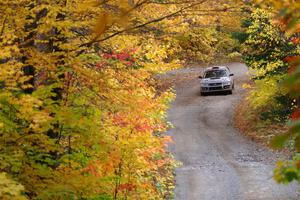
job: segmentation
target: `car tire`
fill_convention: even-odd
[[[229,90],[227,93],[227,94],[232,95],[233,91],[232,93],[232,90]]]
[[[206,96],[206,93],[202,92],[200,92],[201,97],[202,96]]]

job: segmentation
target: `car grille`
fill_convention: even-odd
[[[223,84],[221,83],[210,83],[209,86],[221,86]]]

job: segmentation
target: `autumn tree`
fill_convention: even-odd
[[[300,95],[299,88],[299,70],[300,66],[299,59],[299,52],[298,54],[287,56],[285,59],[289,64],[288,76],[280,86],[286,89],[290,97],[295,99],[296,103],[296,108],[293,113],[290,117],[289,130],[288,132],[282,135],[277,137],[273,142],[273,146],[277,148],[282,148],[289,142],[294,144],[293,147],[296,153],[294,159],[287,161],[279,161],[276,168],[274,177],[278,182],[286,184],[296,180],[299,184],[300,180],[299,175],[300,174],[299,165],[300,161],[299,154],[300,145],[299,140],[300,136],[299,127],[299,99]],[[285,0],[277,2],[271,0],[267,2],[275,7],[275,11],[277,24],[285,31],[286,36],[291,37],[291,42],[294,44],[299,46],[299,28],[300,24],[299,22],[300,14],[299,16],[300,4],[295,1],[285,1]]]
[[[284,80],[287,75],[288,65],[284,58],[288,56],[297,54],[299,50],[296,45],[291,43],[291,38],[287,37],[284,32],[275,23],[269,10],[258,8],[249,8],[244,10],[249,16],[243,19],[244,32],[235,34],[236,38],[238,38],[240,42],[244,61],[253,73],[252,79],[254,80],[253,87],[249,95],[248,100],[250,102],[252,109],[259,117],[262,121],[280,124],[284,124],[288,119],[295,106],[294,99],[289,97],[286,90],[285,90],[277,85]]]
[[[171,90],[157,92],[153,75],[179,67],[181,63],[176,56],[180,51],[173,33],[183,34],[187,22],[185,16],[190,13],[194,18],[199,12],[208,13],[202,9],[213,6],[225,12],[232,2],[226,1],[130,1],[116,0],[108,1],[76,0],[72,1],[62,0],[5,0],[0,3],[1,20],[0,37],[0,160],[1,198],[30,199],[165,199],[172,198],[173,183],[173,172],[176,162],[166,150],[166,144],[172,140],[162,133],[170,126],[166,121],[166,112],[169,103],[174,96]]]
[[[295,153],[294,159],[286,161],[279,161],[274,173],[274,177],[278,182],[286,184],[295,180],[299,182],[300,173],[299,166],[300,161],[299,156],[299,137],[299,90],[299,24],[299,14],[300,4],[296,1],[283,0],[277,1],[272,0],[262,1],[255,1],[262,9],[269,11],[268,23],[263,23],[273,26],[264,36],[269,36],[269,38],[280,35],[281,37],[273,41],[272,50],[269,52],[272,52],[270,59],[264,63],[265,68],[262,68],[264,73],[260,75],[265,76],[270,76],[270,80],[275,78],[273,77],[282,74],[279,81],[273,81],[272,85],[273,91],[284,91],[284,92],[288,98],[293,99],[293,113],[288,115],[288,123],[287,123],[289,130],[284,134],[277,136],[273,141],[272,145],[276,148],[282,149],[288,144],[292,147]],[[274,95],[270,95],[267,99],[272,101],[274,99]],[[279,60],[280,64],[274,64],[275,60]],[[263,47],[265,43],[260,41],[257,45],[262,44]],[[270,90],[265,90],[265,94],[268,95]],[[267,85],[268,82],[263,83],[263,78],[261,84]],[[261,92],[262,98],[264,96]],[[257,26],[259,29],[261,26]],[[278,33],[274,33],[275,30]]]

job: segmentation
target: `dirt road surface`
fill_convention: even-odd
[[[175,144],[169,146],[170,150],[183,165],[176,170],[176,177],[175,200],[293,200],[300,199],[299,189],[297,185],[293,184],[289,186],[279,185],[272,180],[272,172],[275,162],[282,155],[273,152],[249,140],[241,135],[233,126],[233,120],[234,108],[240,99],[244,91],[240,85],[248,79],[246,65],[236,63],[227,64],[235,75],[235,85],[236,89],[233,95],[210,95],[204,97],[200,96],[199,85],[199,81],[196,74],[201,72],[201,68],[185,69],[177,73],[195,72],[195,77],[175,87],[177,96],[168,114],[168,119],[173,123],[174,128],[168,132],[173,138]]]

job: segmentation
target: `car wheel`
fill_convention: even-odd
[[[202,92],[200,92],[201,97],[202,96],[206,96],[206,93]]]
[[[229,90],[228,93],[229,94],[231,95],[233,93],[232,90]]]

